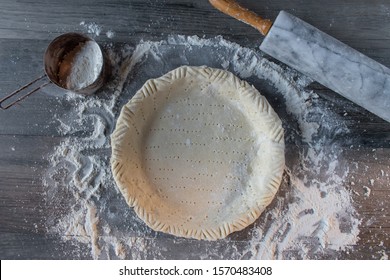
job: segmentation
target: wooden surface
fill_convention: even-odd
[[[42,74],[42,54],[50,41],[61,33],[77,31],[84,32],[80,22],[96,22],[106,30],[114,30],[115,36],[111,39],[103,35],[97,39],[102,43],[106,42],[136,44],[142,39],[161,40],[172,34],[195,35],[209,37],[220,35],[243,46],[255,48],[261,43],[262,37],[256,30],[213,9],[207,1],[169,0],[160,1],[92,0],[82,1],[0,0],[0,97]],[[21,105],[6,111],[0,111],[0,259],[37,259],[88,258],[88,250],[72,250],[73,242],[63,242],[59,236],[47,234],[44,225],[50,211],[45,205],[40,177],[47,165],[45,156],[62,140],[56,129],[57,123],[47,118],[51,109],[66,110],[66,108],[53,108],[44,94],[38,94],[29,98]],[[390,0],[336,0],[322,1],[276,0],[252,1],[238,1],[264,17],[274,19],[281,9],[288,11],[390,68]],[[372,191],[369,199],[363,195],[364,189],[351,186],[354,202],[362,220],[360,227],[360,240],[351,254],[345,254],[342,258],[355,259],[381,258],[383,252],[390,255],[390,177],[382,176],[371,186],[368,178],[357,170],[349,170],[354,177],[355,186],[368,185]],[[346,158],[365,166],[376,179],[383,169],[389,171],[390,159],[390,124],[357,107],[316,83],[310,87],[324,98],[335,104],[347,104],[343,110],[335,106],[348,121],[350,132],[348,137],[360,145],[358,150],[346,147]]]

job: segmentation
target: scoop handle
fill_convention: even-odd
[[[255,13],[241,6],[234,0],[209,0],[210,4],[220,11],[237,19],[259,30],[262,35],[266,36],[268,32],[272,25],[272,21],[268,19],[264,19]]]
[[[40,86],[36,87],[27,93],[23,95],[19,94],[24,90],[29,88],[35,84],[39,81],[43,80],[46,76],[46,74],[43,74],[43,75],[39,77],[18,89],[14,91],[6,96],[0,99],[0,107],[3,111],[13,106],[44,87],[52,83],[51,82],[50,80],[43,83]]]

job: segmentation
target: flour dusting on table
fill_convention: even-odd
[[[81,23],[80,21],[80,26],[82,26],[88,34],[95,35],[95,36],[99,36],[100,35],[102,31],[102,27],[96,23],[94,22],[88,22],[82,21]]]
[[[105,32],[106,37],[110,39],[114,38],[115,34],[116,33],[112,30],[110,30],[104,31],[104,28],[100,25],[94,22],[88,22],[82,21],[81,23],[80,21],[80,25],[84,30],[84,32],[89,34],[94,37],[99,37],[103,31],[104,32]]]
[[[56,213],[47,221],[48,233],[61,235],[68,240],[90,248],[86,257],[100,259],[114,258],[149,259],[300,259],[310,259],[333,257],[358,241],[359,221],[346,185],[350,167],[343,157],[343,149],[336,137],[347,133],[348,129],[341,118],[321,103],[317,95],[304,89],[312,81],[292,70],[281,67],[265,58],[259,51],[242,47],[219,37],[207,39],[177,35],[160,42],[140,42],[136,47],[108,48],[109,56],[113,66],[113,79],[98,96],[84,97],[69,92],[62,102],[70,105],[69,113],[58,117],[59,131],[65,138],[49,157],[50,166],[43,180],[46,187],[47,204],[65,204],[69,211]],[[115,185],[109,165],[110,153],[110,136],[121,108],[149,78],[156,78],[181,65],[204,65],[225,69],[248,81],[264,94],[282,119],[286,138],[286,170],[282,184],[273,202],[254,224],[241,232],[234,233],[225,239],[216,241],[200,241],[175,237],[150,230],[127,205]]]

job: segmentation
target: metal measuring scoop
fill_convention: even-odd
[[[16,90],[0,100],[0,108],[5,110],[11,107],[21,101],[35,92],[52,83],[56,85],[62,89],[69,90],[76,93],[87,95],[95,93],[106,81],[110,72],[109,64],[106,56],[104,52],[96,41],[85,35],[77,33],[68,33],[58,36],[50,43],[45,52],[44,57],[44,66],[45,74]],[[34,85],[39,81],[45,79],[49,80],[13,101],[7,104],[5,102],[16,96],[22,91]]]

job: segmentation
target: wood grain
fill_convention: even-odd
[[[48,1],[38,0],[0,0],[0,97],[10,92],[43,73],[43,54],[48,43],[55,37],[65,32],[86,32],[80,22],[94,22],[103,27],[101,34],[95,39],[102,44],[126,44],[134,45],[141,40],[161,40],[172,34],[195,35],[209,37],[220,35],[243,46],[257,49],[263,37],[254,29],[217,11],[206,1],[172,0],[159,1],[123,0],[110,1],[106,0],[67,1],[59,0]],[[47,234],[44,221],[52,209],[44,201],[44,189],[39,179],[48,164],[46,157],[62,139],[57,129],[59,124],[56,118],[69,109],[60,102],[59,97],[63,93],[52,86],[30,97],[20,105],[6,111],[0,111],[0,259],[80,259],[91,258],[87,246],[63,241],[61,237]],[[337,256],[348,259],[378,259],[385,253],[390,255],[390,208],[388,203],[390,196],[390,166],[390,125],[316,83],[308,87],[328,102],[330,108],[346,119],[350,133],[346,136],[343,156],[349,161],[357,164],[358,168],[350,170],[351,180],[345,183],[352,194],[355,205],[362,220],[360,227],[360,242],[347,253]],[[243,0],[238,2],[263,17],[274,19],[280,10],[286,10],[390,68],[390,3],[386,0],[369,1],[363,0],[331,0],[327,1],[275,0],[253,1]],[[176,254],[171,253],[171,258],[186,258],[185,248]],[[372,189],[370,195],[366,197],[362,184]],[[105,34],[109,30],[115,31],[115,36],[109,39]],[[370,177],[363,176],[359,168],[364,168]],[[161,243],[170,243],[170,239],[160,239]]]

